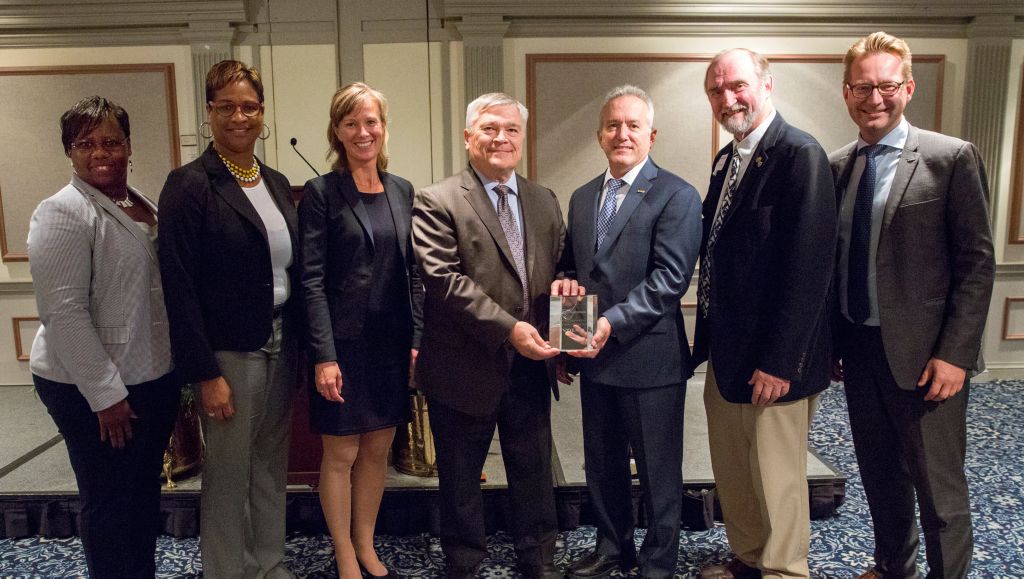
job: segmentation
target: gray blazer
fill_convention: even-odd
[[[934,357],[966,369],[972,374],[984,369],[980,356],[981,340],[991,296],[995,269],[991,231],[988,216],[988,190],[984,165],[974,144],[911,126],[885,207],[876,260],[878,302],[882,339],[892,375],[901,388],[913,391],[928,360]],[[855,158],[856,141],[829,155],[839,199],[845,193]]]
[[[138,384],[161,377],[172,369],[168,325],[155,246],[143,230],[102,193],[73,174],[70,184],[38,205],[31,218],[28,240],[30,266],[41,324],[31,350],[29,369],[35,374],[52,381],[75,384],[94,411],[105,409],[127,397],[126,384]],[[146,205],[156,214],[156,205],[140,195]]]

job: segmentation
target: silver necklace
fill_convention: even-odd
[[[130,198],[130,194],[126,192],[124,198],[120,199],[111,199],[118,207],[125,208],[130,208],[135,205]]]

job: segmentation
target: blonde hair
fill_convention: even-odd
[[[379,91],[362,82],[355,82],[341,88],[333,95],[330,107],[330,119],[327,131],[329,150],[327,156],[328,161],[333,159],[332,166],[333,170],[348,170],[348,162],[344,146],[335,133],[335,129],[344,117],[352,113],[366,102],[371,100],[378,105],[383,132],[383,142],[377,157],[377,169],[382,172],[386,171],[389,159],[387,149],[389,134],[387,126],[388,104],[383,94]]]
[[[843,61],[844,67],[844,82],[848,83],[850,79],[850,69],[854,60],[871,54],[882,53],[889,53],[901,59],[901,71],[905,81],[912,79],[912,54],[907,42],[883,31],[878,31],[858,40],[847,51]]]

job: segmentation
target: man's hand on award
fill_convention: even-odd
[[[611,327],[606,317],[601,316],[597,321],[595,330],[591,342],[592,349],[586,350],[571,350],[565,351],[568,355],[579,358],[592,358],[596,357],[611,335]],[[578,326],[573,326],[573,330],[565,334],[573,340],[582,343],[586,343],[586,334],[584,330]]]
[[[326,399],[333,402],[343,403],[344,400],[341,395],[341,391],[343,383],[342,376],[340,369],[336,361],[320,362],[315,365],[315,385],[318,392]]]
[[[581,296],[586,295],[585,287],[578,284],[577,280],[573,279],[560,279],[552,281],[550,292],[550,296]]]
[[[558,354],[559,350],[550,346],[540,335],[532,325],[523,321],[517,321],[513,327],[509,335],[508,341],[515,349],[519,353],[525,357],[534,360],[541,360],[551,358]]]

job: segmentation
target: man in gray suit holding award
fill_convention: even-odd
[[[930,577],[966,577],[973,551],[969,495],[964,471],[969,377],[981,369],[979,350],[993,285],[994,265],[985,170],[978,152],[971,143],[911,126],[902,116],[915,91],[909,46],[902,40],[879,31],[856,42],[845,55],[843,95],[850,115],[859,128],[859,139],[830,155],[839,203],[840,235],[837,264],[837,373],[843,375],[856,453],[875,531],[875,566],[860,577],[870,578],[917,578],[918,529],[915,519],[915,495],[920,511]]]
[[[597,540],[596,550],[569,566],[570,578],[604,577],[617,568],[627,570],[639,564],[641,577],[672,578],[677,561],[682,486],[683,412],[687,379],[693,374],[680,305],[699,253],[701,234],[701,202],[697,190],[681,178],[657,166],[647,155],[655,139],[653,103],[644,91],[628,84],[610,91],[601,110],[597,139],[607,158],[609,168],[574,192],[569,205],[567,242],[558,268],[567,279],[552,283],[552,295],[572,295],[577,283],[598,297],[598,319],[593,337],[593,350],[570,352],[576,356],[593,358],[580,360],[585,469],[587,484],[596,516]],[[638,557],[633,544],[634,521],[631,505],[630,448],[634,456],[644,493],[643,510],[649,527]]]
[[[479,96],[468,105],[464,136],[469,162],[465,170],[417,192],[412,213],[413,242],[425,291],[423,336],[416,366],[417,382],[427,395],[439,474],[441,546],[447,560],[446,579],[471,579],[487,553],[480,474],[497,427],[508,484],[510,522],[520,573],[529,579],[554,579],[562,576],[553,563],[557,529],[551,460],[552,439],[549,409],[554,380],[543,360],[559,354],[543,340],[537,328],[547,328],[548,291],[562,245],[565,224],[554,192],[515,174],[521,157],[528,112],[522,104],[501,92]]]

